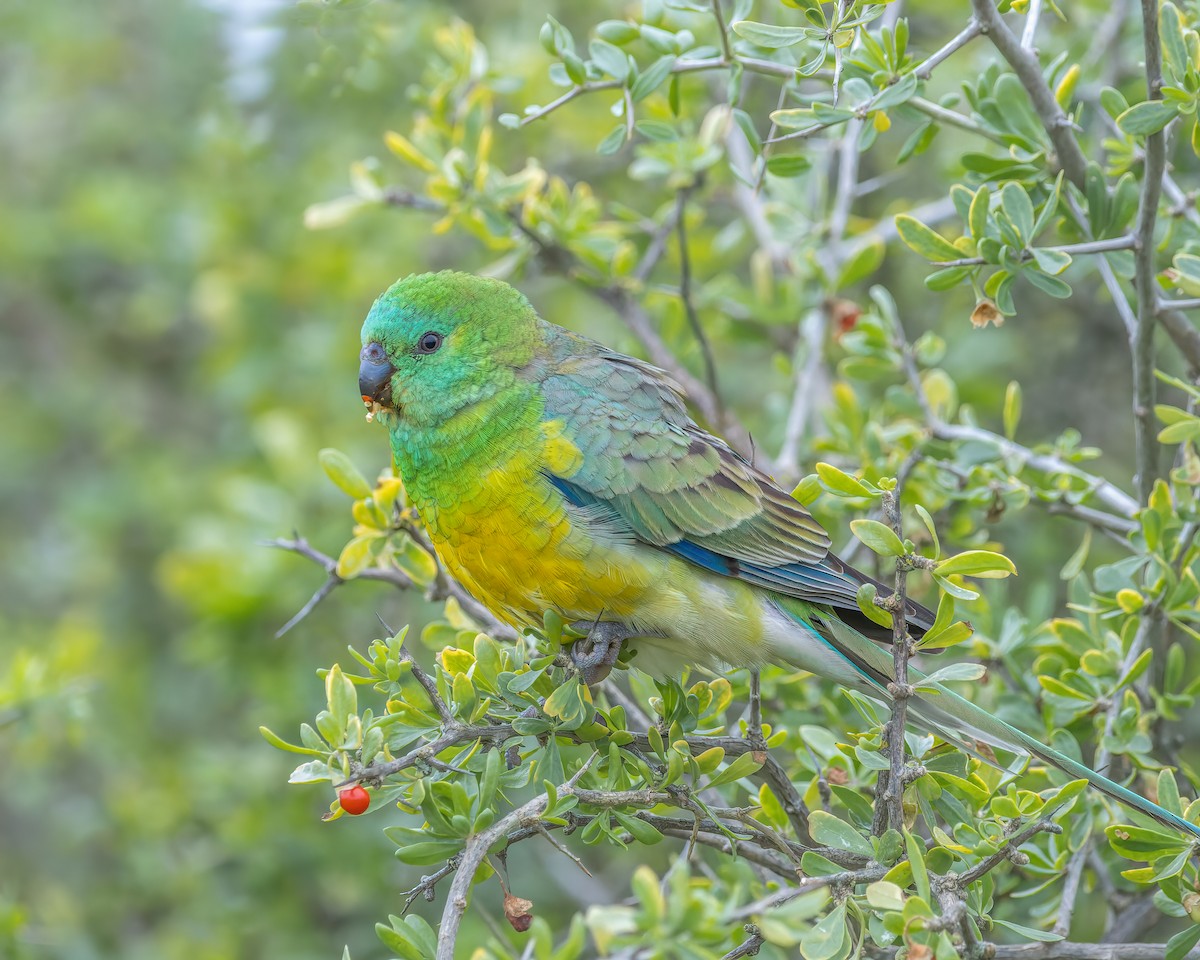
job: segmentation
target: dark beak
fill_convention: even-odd
[[[360,355],[359,388],[364,403],[376,402],[386,407],[392,407],[390,381],[395,369],[388,360],[385,349],[377,342],[371,342],[363,349]]]

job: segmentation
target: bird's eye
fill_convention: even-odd
[[[429,354],[434,352],[439,348],[443,341],[442,335],[434,331],[430,331],[423,334],[420,338],[417,345],[417,352],[423,354]]]

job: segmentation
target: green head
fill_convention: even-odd
[[[436,426],[470,403],[485,399],[513,382],[517,371],[533,359],[543,325],[524,295],[502,281],[449,271],[434,274],[412,275],[393,284],[374,304],[363,326],[359,384],[364,403],[373,411],[398,418],[414,426]]]

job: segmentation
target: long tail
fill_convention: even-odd
[[[977,740],[1008,751],[1030,755],[1063,771],[1074,779],[1083,779],[1109,797],[1199,841],[1200,827],[1169,811],[1008,724],[936,682],[928,692],[919,690],[910,701],[909,714],[918,725],[947,741],[970,751]],[[809,637],[800,641],[794,649],[779,650],[782,657],[797,666],[843,682],[852,674],[857,687],[886,702],[890,701],[886,686],[893,672],[892,656],[838,618],[835,612],[777,597],[775,604],[806,629]],[[840,669],[828,670],[834,652],[841,658]],[[913,680],[919,682],[924,675],[913,669]]]

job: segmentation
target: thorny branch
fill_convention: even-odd
[[[1131,342],[1133,354],[1134,419],[1135,428],[1137,483],[1140,503],[1146,504],[1158,475],[1159,446],[1154,406],[1156,393],[1154,335],[1157,317],[1154,235],[1166,163],[1166,130],[1160,130],[1146,137],[1142,190],[1136,224],[1137,246],[1134,253],[1136,275],[1137,319]],[[1159,0],[1141,0],[1148,100],[1153,101],[1162,99],[1162,56],[1158,26]]]
[[[887,804],[887,827],[901,832],[904,828],[903,795],[906,784],[905,771],[905,732],[908,704],[912,689],[909,683],[908,665],[911,649],[906,618],[907,565],[903,558],[897,558],[895,571],[894,592],[889,601],[893,622],[894,682],[887,686],[892,697],[891,716],[887,726],[887,742],[889,757],[887,792],[882,800]],[[900,490],[883,492],[884,520],[900,540],[904,540],[899,500]]]

